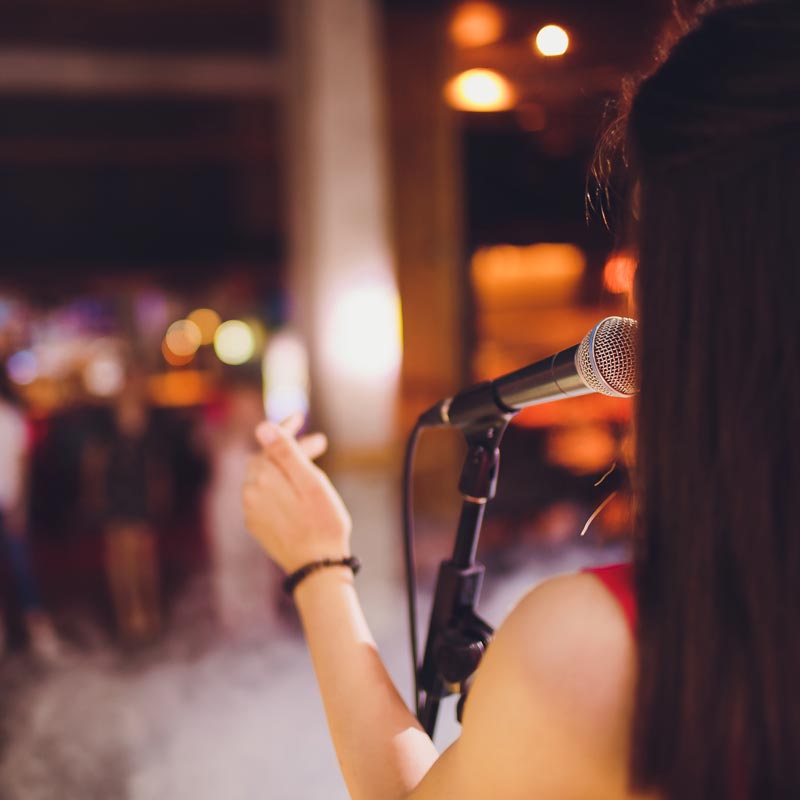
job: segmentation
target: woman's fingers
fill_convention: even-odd
[[[263,454],[252,455],[248,460],[245,481],[245,486],[256,487],[262,489],[274,487],[277,481],[286,481],[286,478],[273,462]]]
[[[329,555],[349,552],[350,516],[327,476],[310,461],[323,452],[327,443],[325,435],[315,434],[296,440],[291,432],[293,422],[282,425],[266,422],[258,426],[256,436],[263,449],[248,462],[243,495],[245,519],[249,529],[267,553],[288,573],[304,564]]]
[[[318,458],[326,452],[328,445],[327,437],[321,433],[315,433],[301,437],[297,440],[300,448],[307,458],[313,461]]]
[[[298,491],[302,492],[318,481],[319,470],[313,465],[298,442],[285,430],[281,426],[268,422],[260,424],[256,430],[256,436],[263,449],[263,454],[284,473]]]
[[[296,437],[301,430],[305,422],[305,416],[300,412],[295,412],[289,416],[280,423],[280,427],[292,437]]]
[[[297,441],[300,451],[310,460],[315,460],[326,452],[328,445],[327,437],[319,432],[300,437]],[[278,427],[290,437],[296,437],[305,422],[303,414],[298,412],[284,419]],[[272,423],[264,422],[256,430],[256,438],[263,447],[268,447],[274,439],[273,436]]]

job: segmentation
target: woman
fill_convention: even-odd
[[[800,452],[800,198],[800,5],[777,0],[719,8],[700,19],[634,93],[625,127],[635,195],[635,238],[639,259],[637,294],[641,326],[641,389],[637,405],[637,544],[634,570],[572,575],[546,582],[528,595],[501,626],[478,671],[466,708],[461,738],[439,757],[387,677],[362,616],[347,567],[319,568],[298,584],[294,595],[305,629],[345,779],[354,798],[504,798],[704,798],[800,798],[800,631]],[[349,519],[334,489],[309,459],[323,449],[319,438],[295,443],[291,427],[261,426],[257,433],[264,452],[253,461],[244,497],[250,529],[286,572],[322,558],[348,554]]]

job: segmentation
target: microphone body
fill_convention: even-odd
[[[607,317],[587,333],[582,342],[553,355],[498,378],[465,389],[433,406],[420,416],[419,424],[423,426],[451,425],[458,427],[470,425],[481,420],[513,415],[527,407],[547,402],[596,392],[619,397],[629,397],[637,392],[636,320],[620,317]]]

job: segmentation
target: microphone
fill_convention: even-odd
[[[420,416],[418,424],[423,427],[445,425],[463,427],[488,419],[513,415],[529,406],[590,393],[598,393],[618,397],[630,397],[638,392],[638,346],[636,333],[637,321],[630,318],[612,316],[603,319],[589,331],[580,343],[546,358],[493,380],[472,386],[434,405]]]

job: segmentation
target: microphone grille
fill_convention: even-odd
[[[635,319],[612,316],[602,320],[588,332],[580,344],[575,356],[576,369],[583,382],[593,391],[612,396],[627,397],[637,393],[638,389],[638,342],[636,333],[637,323]]]

